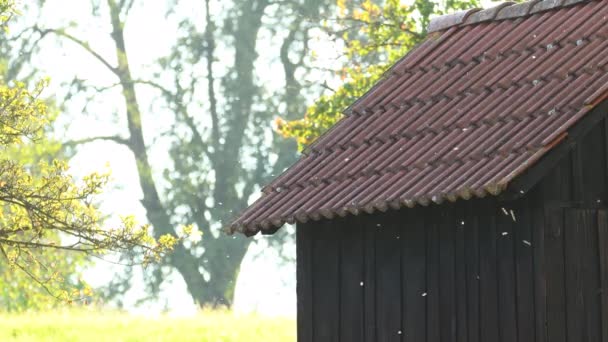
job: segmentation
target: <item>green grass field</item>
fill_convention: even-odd
[[[262,341],[267,342],[296,340],[296,320],[284,318],[263,317],[258,315],[240,315],[225,311],[204,311],[194,317],[177,317],[163,316],[151,318],[110,311],[73,310],[39,313],[9,314],[0,314],[0,341],[113,341],[249,341]]]

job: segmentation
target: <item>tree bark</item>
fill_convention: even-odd
[[[142,117],[128,60],[124,38],[123,23],[120,18],[120,9],[114,0],[108,0],[112,27],[112,35],[115,45],[116,56],[118,62],[117,71],[121,86],[126,109],[129,133],[128,146],[133,153],[136,162],[140,185],[143,193],[143,198],[141,202],[145,209],[148,220],[153,226],[156,237],[166,234],[175,235],[175,230],[170,222],[170,218],[160,199],[159,194],[152,176],[152,168],[150,164],[143,135]],[[202,275],[198,269],[199,261],[182,245],[177,245],[170,259],[172,264],[182,275],[189,291],[195,301],[200,305],[207,304],[205,289],[207,285]]]

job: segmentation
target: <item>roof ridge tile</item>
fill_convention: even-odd
[[[502,9],[508,6],[511,6],[515,4],[514,2],[504,2],[498,5],[487,9],[483,9],[477,12],[470,16],[466,22],[466,24],[474,24],[494,20]]]
[[[543,0],[533,0],[508,6],[504,7],[503,9],[499,11],[495,19],[497,20],[512,19],[528,15],[536,4]]]
[[[487,9],[474,8],[436,17],[432,19],[426,31],[431,33],[445,30],[455,26],[466,25],[471,25],[485,22],[519,18],[545,11],[563,8],[575,5],[584,2],[597,1],[599,0],[532,0],[522,3],[517,3],[508,1]]]
[[[435,18],[430,21],[427,31],[430,33],[438,31],[442,31],[451,27],[459,25],[465,22],[470,15],[481,10],[477,8],[466,10],[444,15]]]

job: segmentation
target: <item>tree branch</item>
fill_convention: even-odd
[[[98,136],[92,137],[76,140],[72,140],[62,144],[66,147],[73,147],[97,141],[111,141],[129,147],[130,144],[128,139],[123,138],[118,136]]]
[[[89,43],[79,39],[63,30],[59,29],[42,29],[36,26],[33,28],[43,36],[47,35],[48,33],[52,33],[56,35],[67,39],[75,43],[86,51],[99,61],[115,75],[119,78],[119,73],[116,67],[115,67],[102,56],[92,48],[90,47]]]

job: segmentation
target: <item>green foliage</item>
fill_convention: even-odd
[[[118,312],[95,312],[88,310],[76,310],[59,312],[0,315],[0,340],[5,341],[113,341],[194,341],[198,342],[207,341],[212,342],[245,341],[287,342],[296,340],[295,320],[279,317],[264,317],[257,315],[240,315],[225,311],[204,311],[192,317],[176,317],[162,316],[154,318],[138,317]]]
[[[16,81],[0,82],[0,258],[0,306],[7,310],[20,310],[28,308],[44,308],[54,305],[49,296],[68,302],[90,295],[91,291],[78,277],[78,269],[84,262],[84,254],[101,257],[111,252],[129,252],[132,257],[131,262],[145,264],[158,261],[163,253],[171,250],[178,240],[171,236],[161,236],[157,241],[148,234],[148,227],[139,225],[130,217],[123,218],[121,226],[111,229],[104,227],[95,203],[95,196],[99,194],[108,180],[109,174],[94,173],[77,180],[72,177],[65,162],[51,157],[59,153],[59,145],[45,138],[45,129],[54,119],[55,115],[40,96],[49,80],[38,82],[31,91],[24,83]],[[3,24],[15,13],[12,1],[0,0],[0,19]]]
[[[7,260],[0,258],[0,309],[9,312],[28,310],[44,310],[53,308],[63,304],[54,297],[49,295],[47,291],[37,283],[25,272],[17,272],[9,264]],[[34,173],[37,165],[40,161],[50,162],[54,159],[62,157],[61,144],[49,138],[49,135],[42,133],[48,131],[50,126],[41,125],[35,127],[32,122],[28,122],[29,130],[37,132],[35,139],[19,139],[15,144],[3,145],[0,151],[0,160],[9,160],[14,161]],[[81,279],[79,275],[82,268],[87,265],[88,261],[85,255],[57,249],[38,249],[32,252],[37,253],[36,258],[46,265],[53,265],[55,269],[60,270],[65,282],[62,287],[81,291],[83,295],[87,290],[87,286]],[[3,87],[0,92],[7,98],[16,97],[16,100],[7,101],[9,110],[19,112],[29,112],[24,108],[16,108],[16,105],[36,102],[36,98],[42,89],[43,84],[39,84],[38,88],[34,93],[26,92],[24,84],[19,84],[13,88]],[[47,112],[45,121],[53,122],[56,112],[49,111],[51,107],[38,109]],[[6,61],[0,64],[0,74],[5,75],[6,68]],[[55,242],[59,237],[58,233],[46,232]],[[39,273],[39,269],[33,268],[29,271]],[[24,126],[23,122],[17,122],[16,126]],[[0,81],[0,85],[8,82],[5,77],[5,81]],[[17,88],[25,91],[16,92]],[[44,274],[38,274],[40,278]]]
[[[2,27],[6,32],[7,28],[6,24],[11,17],[16,13],[15,10],[15,5],[14,0],[0,0],[0,27]]]
[[[399,0],[374,1],[366,0],[359,6],[350,6],[349,0],[337,0],[339,14],[336,23],[326,24],[327,31],[338,35],[345,47],[344,53],[347,59],[346,65],[338,73],[344,83],[330,95],[321,96],[306,112],[303,119],[288,121],[280,119],[276,122],[278,131],[286,137],[295,138],[301,150],[339,120],[344,110],[367,91],[379,80],[387,69],[425,38],[426,30],[431,16],[468,8],[478,6],[478,0],[452,0],[446,1],[416,0],[410,6]]]
[[[47,291],[32,279],[27,273],[18,271],[11,267],[5,260],[0,261],[0,307],[3,311],[12,312],[18,312],[28,310],[48,310],[62,305],[65,303],[49,295]],[[60,270],[64,277],[64,282],[61,287],[73,291],[74,297],[82,297],[90,294],[90,290],[85,282],[78,276],[80,269],[88,263],[84,255],[62,251],[45,249],[35,251],[37,259],[55,269]],[[34,268],[30,272],[40,273],[38,268]],[[38,274],[38,276],[43,276],[43,274]]]

